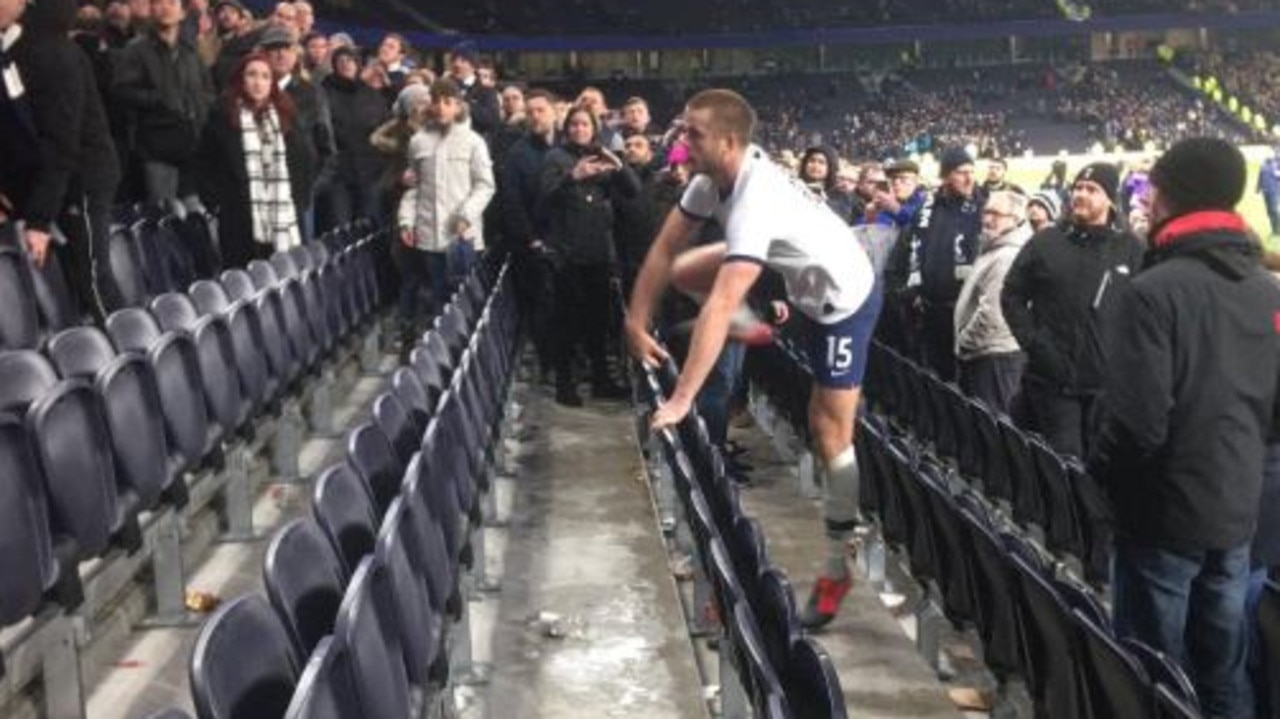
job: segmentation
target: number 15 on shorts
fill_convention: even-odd
[[[827,354],[826,363],[832,374],[842,374],[850,370],[853,360],[852,345],[853,337],[844,337],[828,336],[827,341]]]

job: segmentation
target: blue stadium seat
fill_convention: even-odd
[[[783,572],[775,567],[769,567],[761,573],[756,604],[758,608],[756,615],[759,623],[762,640],[771,663],[778,667],[787,666],[793,651],[792,646],[803,634],[798,618],[792,586]]]
[[[330,636],[322,639],[312,653],[298,681],[296,690],[284,715],[284,719],[347,719],[360,716],[360,711],[351,681],[350,657],[340,636]]]
[[[92,383],[103,404],[120,480],[136,492],[144,509],[152,509],[166,491],[176,504],[185,504],[186,494],[181,475],[187,468],[180,453],[170,446],[158,387],[152,366],[143,358],[134,354],[117,355],[104,333],[95,327],[76,327],[61,332],[50,341],[48,352],[62,376],[82,378]]]
[[[22,420],[12,414],[0,413],[0,498],[0,545],[6,548],[0,558],[0,573],[5,579],[0,584],[0,627],[11,625],[35,613],[42,604],[42,595],[57,579],[60,568],[53,552],[46,502],[38,462],[32,452]]]
[[[402,464],[407,464],[422,443],[422,434],[415,425],[404,404],[394,394],[384,393],[376,398],[373,404],[373,417],[375,423],[389,440]]]
[[[154,297],[150,309],[164,332],[187,332],[195,343],[205,397],[212,416],[229,436],[244,425],[253,406],[253,399],[246,396],[242,390],[230,328],[222,316],[201,316],[188,295],[171,292]]]
[[[264,561],[264,583],[269,600],[287,631],[299,659],[309,656],[323,638],[331,634],[345,587],[345,570],[327,535],[313,519],[301,518],[291,522],[276,533],[269,546]]]
[[[404,498],[397,498],[389,508],[379,533],[376,552],[377,561],[384,567],[389,581],[389,596],[394,606],[394,632],[400,638],[404,664],[409,682],[420,689],[427,690],[433,679],[432,668],[443,659],[444,624],[441,613],[435,609],[425,577],[416,569],[408,554],[414,547],[408,539],[409,523],[411,519],[405,517]]]
[[[138,307],[144,305],[150,297],[150,293],[139,246],[128,228],[121,226],[114,226],[109,235],[107,243],[107,271],[118,297],[113,298],[112,302],[119,302],[120,306],[106,306],[106,311],[111,312],[128,307]]]
[[[180,452],[185,466],[196,467],[217,448],[222,436],[222,426],[210,414],[204,391],[204,385],[196,346],[188,335],[173,333],[161,333],[158,325],[150,314],[138,308],[129,308],[113,313],[107,320],[107,330],[119,351],[139,353],[148,359],[154,371],[169,435],[174,447]]]
[[[415,434],[419,437],[424,433],[431,414],[431,400],[427,391],[421,383],[415,371],[409,367],[400,367],[393,373],[391,382],[392,392],[404,408],[408,410],[411,421],[414,427]]]
[[[248,274],[242,270],[230,270],[222,274],[221,283],[227,294],[232,300],[250,302],[256,307],[260,326],[260,335],[273,378],[280,384],[280,391],[297,376],[301,366],[301,360],[293,354],[293,343],[287,330],[283,300],[277,289],[257,290]]]
[[[0,350],[11,349],[34,349],[39,343],[40,326],[39,311],[36,301],[36,296],[21,240],[17,235],[17,226],[13,223],[0,223],[0,305],[6,309],[0,316]]]
[[[360,715],[366,719],[403,719],[409,715],[410,693],[400,642],[392,616],[395,610],[390,598],[391,577],[374,556],[367,556],[357,567],[339,611],[335,632],[347,645],[351,662],[353,683],[360,707]]]
[[[77,560],[100,556],[106,551],[113,536],[131,551],[140,545],[141,538],[137,527],[138,499],[132,491],[117,486],[108,430],[100,401],[87,381],[76,379],[59,380],[47,359],[32,351],[15,351],[0,354],[0,386],[5,390],[0,402],[0,410],[24,413],[26,426],[44,481],[52,519],[51,532],[75,540]]]
[[[379,427],[370,423],[364,423],[350,432],[347,443],[347,459],[369,488],[372,494],[377,516],[381,517],[394,498],[399,495],[404,478],[406,465],[401,462],[389,440]]]
[[[1098,717],[1132,717],[1136,719],[1155,719],[1154,687],[1144,668],[1112,634],[1109,627],[1098,623],[1084,611],[1075,608],[1072,614],[1079,632],[1082,655],[1081,674],[1083,678],[1088,710],[1083,716]]]
[[[229,330],[237,370],[244,394],[252,400],[254,409],[258,409],[277,395],[279,384],[272,372],[268,357],[270,350],[267,345],[257,307],[252,302],[243,300],[232,302],[221,284],[210,280],[200,280],[192,284],[189,292],[192,303],[203,317],[223,317]]]
[[[315,516],[342,561],[344,569],[349,576],[363,557],[373,551],[376,539],[377,523],[369,488],[349,464],[341,462],[329,467],[321,472],[316,481],[312,505]]]
[[[814,638],[801,636],[792,645],[784,676],[784,686],[789,705],[795,716],[810,719],[845,719],[847,715],[843,693],[837,672],[828,654]]]
[[[267,601],[259,595],[249,594],[231,600],[218,609],[204,624],[195,643],[190,664],[190,685],[198,719],[261,719],[284,716],[296,688],[299,671],[289,636]]]
[[[1051,568],[1024,552],[1011,552],[1010,558],[1018,588],[1018,620],[1022,631],[1029,688],[1038,711],[1045,711],[1049,717],[1088,717],[1081,651],[1075,638],[1076,632],[1070,609],[1058,594],[1051,580]]]
[[[430,506],[419,470],[420,457],[415,457],[406,473],[406,480],[403,493],[404,535],[409,557],[419,574],[424,578],[430,594],[433,607],[438,614],[446,614],[454,618],[460,617],[461,605],[458,584],[458,566],[455,559],[450,554],[443,527]]]

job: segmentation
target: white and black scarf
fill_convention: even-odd
[[[297,213],[293,201],[284,136],[275,107],[270,108],[258,118],[248,107],[242,107],[240,113],[243,151],[249,187],[253,237],[255,242],[272,245],[278,251],[285,251],[302,243],[297,223]]]

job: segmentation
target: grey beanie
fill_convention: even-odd
[[[412,84],[403,88],[397,97],[393,107],[395,117],[402,120],[408,118],[410,110],[415,103],[422,102],[430,102],[431,94],[429,88],[420,84]]]

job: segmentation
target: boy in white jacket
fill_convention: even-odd
[[[402,198],[398,213],[402,251],[402,283],[400,309],[406,332],[410,333],[420,313],[420,295],[425,288],[430,290],[432,305],[437,312],[449,296],[449,279],[466,273],[470,259],[483,250],[482,216],[495,191],[491,159],[484,139],[460,121],[465,106],[457,88],[450,80],[440,80],[432,84],[428,122],[410,141],[407,167],[415,181]]]
[[[980,254],[962,288],[955,309],[955,349],[959,364],[959,383],[964,392],[981,400],[996,411],[1008,413],[1019,386],[1026,357],[1006,323],[1001,306],[1001,295],[1007,273],[1021,249],[1033,234],[1027,219],[1027,197],[1008,191],[997,191],[990,195],[983,211]]]

